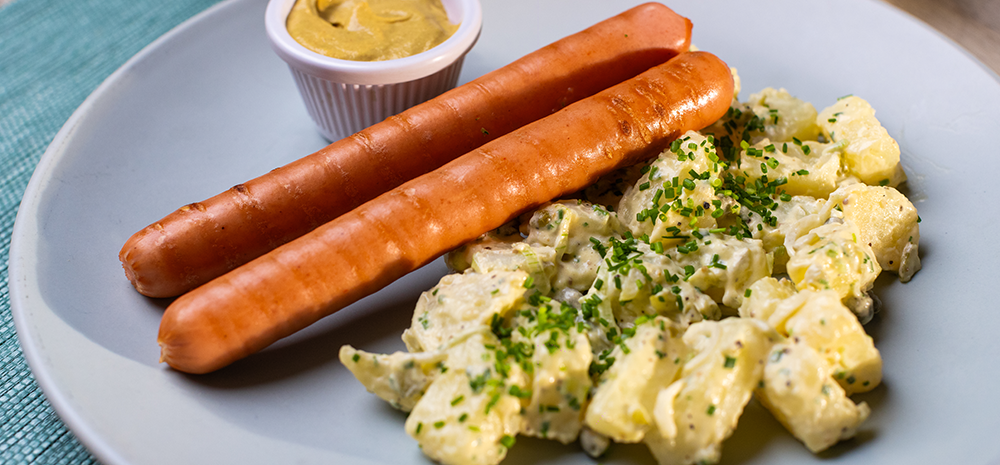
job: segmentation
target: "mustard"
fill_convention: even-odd
[[[286,25],[291,37],[311,51],[335,58],[358,61],[380,61],[407,57],[426,51],[442,43],[458,29],[458,25],[450,23],[440,0],[297,0],[287,19]]]

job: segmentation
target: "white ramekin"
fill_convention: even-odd
[[[350,135],[415,105],[438,96],[456,85],[465,55],[478,39],[483,21],[480,0],[441,0],[451,22],[461,22],[458,30],[444,42],[426,52],[399,59],[371,62],[345,60],[328,57],[308,50],[293,39],[286,29],[286,18],[296,0],[270,0],[265,13],[265,27],[273,49],[289,66],[310,115],[316,123],[321,134],[329,140],[334,141]]]

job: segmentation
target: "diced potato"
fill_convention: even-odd
[[[779,333],[797,343],[804,343],[826,359],[834,369],[834,376],[839,384],[850,394],[868,391],[877,386],[881,380],[882,361],[879,351],[854,314],[843,305],[837,293],[831,290],[819,291],[802,290],[797,293],[784,281],[767,278],[751,286],[752,294],[740,311],[741,316],[764,320]]]
[[[811,451],[815,453],[826,449],[840,441],[854,436],[859,426],[870,415],[870,409],[866,403],[856,404],[848,398],[845,392],[831,377],[832,368],[826,360],[806,344],[780,343],[774,346],[764,370],[763,379],[755,392],[759,401],[798,439]]]
[[[528,274],[537,290],[546,293],[552,289],[552,283],[559,271],[556,249],[542,245],[533,247],[522,240],[519,234],[511,237],[486,235],[449,253],[446,257],[446,261],[451,268],[483,274],[499,271],[522,271]]]
[[[677,140],[652,163],[648,172],[626,191],[619,205],[619,220],[636,237],[647,235],[653,242],[677,243],[679,237],[687,234],[693,229],[714,227],[716,223],[710,212],[715,209],[712,202],[716,197],[712,181],[719,179],[725,167],[723,163],[719,164],[714,145],[704,136],[695,132],[689,132]]]
[[[846,141],[844,156],[848,171],[863,182],[872,185],[886,185],[894,187],[906,180],[900,161],[900,151],[897,143],[875,117],[875,111],[867,101],[854,95],[839,99],[836,103],[820,112],[817,121],[826,139],[831,142]]]
[[[410,352],[430,351],[441,348],[452,338],[479,327],[488,327],[495,313],[503,317],[522,300],[526,291],[525,283],[529,275],[522,271],[496,271],[484,274],[478,273],[451,274],[444,276],[432,290],[422,293],[415,308],[411,327],[403,332],[403,340]]]
[[[817,112],[814,106],[793,96],[784,89],[765,88],[759,92],[750,95],[746,103],[750,106],[752,110],[763,122],[763,130],[761,136],[776,142],[791,141],[796,138],[801,141],[816,140],[821,130],[816,122]]]
[[[739,156],[741,142],[745,141],[753,145],[767,139],[775,142],[790,142],[795,138],[801,141],[815,141],[820,131],[815,121],[816,111],[812,104],[800,100],[783,91],[769,88],[751,96],[747,103],[733,102],[729,110],[722,118],[702,130],[700,133],[714,137],[720,159],[736,160]]]
[[[791,256],[796,250],[796,242],[817,228],[829,222],[839,212],[835,212],[836,202],[830,202],[826,199],[816,199],[806,196],[794,196],[787,202],[778,202],[778,208],[772,213],[778,221],[777,227],[770,227],[765,224],[762,232],[766,247],[780,239],[787,255]],[[842,220],[838,215],[836,222]]]
[[[718,322],[706,321],[691,325],[682,338],[695,355],[684,364],[680,379],[658,393],[655,403],[654,414],[656,428],[645,435],[645,442],[660,464],[681,464],[714,463],[719,460],[722,442],[731,435],[754,389],[762,378],[765,361],[773,344],[779,337],[765,324],[754,319],[730,318]]]
[[[799,222],[805,218],[820,215],[825,210],[826,200],[801,195],[792,197],[787,201],[779,201],[776,208],[770,212],[777,221],[775,227],[762,221],[759,215],[755,215],[748,221],[748,225],[753,233],[755,238],[761,240],[765,252],[772,256],[772,273],[784,273],[788,255],[785,244],[787,237],[795,238],[809,231],[799,232],[798,227],[813,229],[819,222],[813,225],[811,221]]]
[[[575,289],[579,291],[586,291],[593,282],[602,260],[600,253],[594,248],[593,240],[605,241],[621,229],[616,216],[599,206],[580,200],[564,200],[545,205],[534,212],[521,227],[526,238],[516,233],[505,235],[495,232],[487,234],[449,253],[446,260],[451,268],[461,271],[470,269],[478,273],[520,270],[529,273],[536,290],[545,294],[554,289]]]
[[[871,247],[879,264],[883,270],[895,271],[903,282],[908,281],[921,266],[918,251],[920,235],[918,222],[919,218],[915,207],[905,196],[892,187],[871,186],[856,184],[839,189],[833,198],[837,198],[843,211],[844,217],[854,223],[859,228],[859,240]]]
[[[745,298],[739,310],[739,316],[745,318],[755,318],[767,322],[783,301],[795,295],[797,291],[793,283],[786,279],[778,279],[771,277],[766,277],[755,282],[749,288],[750,293],[749,297]]]
[[[535,212],[528,223],[526,243],[536,249],[540,246],[551,247],[555,252],[552,262],[555,266],[556,272],[552,279],[552,287],[559,289],[568,287],[581,291],[587,290],[594,281],[603,257],[594,247],[593,240],[604,241],[616,234],[620,228],[614,215],[588,202],[576,200],[565,200],[549,204]]]
[[[615,362],[601,377],[585,417],[585,424],[594,431],[619,442],[640,442],[653,425],[653,410],[658,392],[673,382],[687,356],[687,349],[681,338],[683,331],[678,325],[662,317],[657,317],[634,327],[635,335],[623,341],[627,352],[619,345],[611,354]]]
[[[551,439],[567,444],[576,440],[583,424],[584,411],[592,384],[589,372],[590,364],[593,356],[587,335],[577,331],[575,326],[568,329],[559,328],[544,330],[532,335],[530,341],[534,348],[530,362],[533,368],[530,400],[524,410],[521,431],[525,435]],[[521,334],[514,333],[515,340]]]
[[[410,411],[436,376],[440,374],[445,367],[446,353],[442,351],[413,353],[397,352],[390,355],[374,354],[358,350],[348,345],[340,348],[339,356],[341,363],[350,370],[366,389],[389,403],[395,408],[405,411]]]
[[[515,245],[521,242],[522,238],[513,226],[499,230],[491,231],[470,242],[448,252],[445,256],[446,265],[452,270],[460,273],[470,269],[480,273],[499,270],[506,271],[512,271],[520,269],[523,259],[514,249]]]
[[[795,298],[788,300],[789,310],[797,306],[796,310],[788,312],[788,319],[774,327],[781,333],[794,340],[800,338],[828,360],[835,367],[834,377],[849,394],[868,391],[874,388],[882,381],[882,359],[871,338],[854,315],[841,302],[837,295],[830,291],[812,291],[804,290],[799,293],[802,299],[800,304]]]
[[[716,302],[693,283],[684,279],[688,274],[683,265],[664,254],[655,252],[646,243],[633,239],[619,241],[614,239],[609,245],[608,260],[612,265],[601,267],[595,282],[584,298],[584,302],[592,306],[601,317],[610,320],[607,315],[612,315],[615,322],[629,324],[641,316],[663,315],[683,325],[704,319],[717,319],[721,317],[721,312]],[[691,274],[695,272],[694,265],[689,265]],[[725,284],[729,279],[722,279]]]
[[[769,139],[765,139],[741,152],[740,172],[753,179],[766,175],[770,179],[784,178],[788,181],[779,188],[784,192],[794,196],[802,195],[826,199],[837,188],[841,167],[841,151],[834,145],[811,141],[798,143],[792,142],[773,142]]]
[[[496,465],[506,456],[508,444],[514,439],[520,427],[521,400],[509,393],[510,386],[518,386],[527,389],[523,373],[518,365],[512,365],[506,378],[496,372],[494,351],[486,346],[496,346],[499,342],[493,334],[485,331],[470,336],[448,350],[447,370],[436,377],[420,400],[415,405],[405,423],[405,431],[418,442],[423,452],[432,459],[447,465]]]
[[[771,275],[771,269],[761,241],[756,239],[748,239],[738,240],[731,236],[719,234],[709,234],[698,246],[697,253],[672,253],[679,265],[693,271],[687,278],[686,282],[710,296],[717,302],[733,309],[740,308],[746,290],[753,282]]]
[[[795,240],[786,268],[790,278],[800,290],[820,290],[829,289],[835,291],[863,322],[870,321],[874,311],[872,300],[867,294],[881,270],[874,253],[868,244],[860,241],[858,228],[849,220],[841,220],[834,217],[825,224],[814,229],[807,234]]]

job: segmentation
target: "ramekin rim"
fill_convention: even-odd
[[[265,28],[274,52],[289,65],[303,72],[325,80],[345,84],[383,85],[416,80],[443,70],[468,52],[477,41],[482,28],[482,10],[480,0],[455,0],[464,6],[458,30],[444,42],[429,50],[412,56],[391,60],[368,62],[337,59],[325,56],[307,49],[292,38],[285,25],[287,15],[296,0],[269,0],[265,14]]]

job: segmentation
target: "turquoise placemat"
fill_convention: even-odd
[[[2,408],[2,436],[0,440],[0,464],[37,463],[79,464],[97,462],[62,423],[46,400],[31,374],[21,351],[11,315],[7,267],[12,228],[21,198],[37,162],[55,135],[72,113],[104,79],[145,46],[175,26],[213,4],[219,0],[18,0],[0,8],[0,376],[0,404]]]

